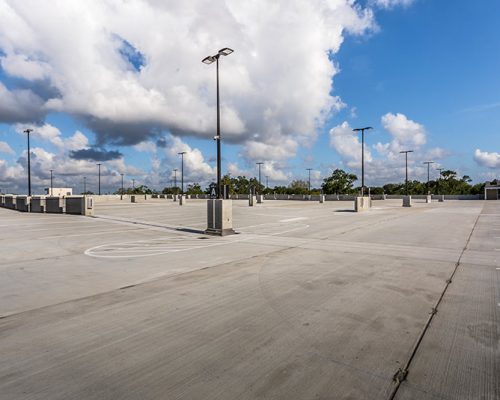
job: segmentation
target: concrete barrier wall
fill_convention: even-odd
[[[94,203],[102,203],[112,201],[120,200],[123,195],[123,200],[128,200],[130,196],[131,195],[126,194],[122,195],[117,195],[92,195],[92,196]]]
[[[11,209],[15,209],[15,200],[16,196],[10,195],[6,195],[5,198],[5,207]]]
[[[31,212],[41,213],[45,212],[45,196],[33,196],[31,200]]]
[[[66,196],[65,199],[65,212],[68,214],[81,215],[85,215],[89,216],[94,215],[94,201],[93,196]]]
[[[65,209],[64,211],[65,202],[64,198],[56,197],[46,197],[45,200],[46,204],[46,208],[45,212],[50,213],[64,213]]]
[[[16,199],[16,210],[20,211],[21,212],[29,212],[30,210],[30,197],[26,196],[17,196]]]

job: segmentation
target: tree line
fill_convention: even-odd
[[[258,182],[258,178],[248,178],[244,176],[233,177],[229,173],[222,177],[222,185],[226,186],[227,192],[232,195],[237,194],[247,194],[252,191],[256,193],[265,194],[346,194],[354,195],[359,193],[361,188],[353,184],[358,180],[356,175],[337,168],[331,175],[323,179],[322,185],[318,188],[309,188],[308,182],[304,180],[293,180],[288,186],[280,186],[268,187]],[[416,180],[408,181],[408,191],[409,195],[442,194],[455,195],[478,194],[484,193],[485,182],[472,185],[470,177],[466,175],[459,178],[454,170],[442,170],[441,179],[431,180],[427,183]],[[382,186],[368,186],[370,194],[406,195],[406,184],[402,183],[389,183]],[[141,185],[134,188],[123,189],[123,194],[181,194],[181,188],[177,186],[164,187],[161,191],[154,190],[145,185]],[[204,189],[199,183],[188,184],[185,189],[185,193],[190,195],[203,194],[209,194],[211,187],[216,185],[214,181]],[[114,193],[121,194],[121,188]],[[496,180],[491,184],[498,184]]]

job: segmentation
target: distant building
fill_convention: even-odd
[[[487,182],[485,186],[485,192],[484,196],[485,200],[498,200],[500,197],[499,193],[500,189],[500,184],[492,184],[488,182]]]
[[[45,191],[48,196],[58,197],[71,196],[72,194],[72,188],[51,188],[45,188]]]

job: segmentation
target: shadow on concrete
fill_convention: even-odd
[[[180,231],[189,233],[200,234],[204,234],[205,232],[204,230],[200,230],[189,228],[175,228],[176,231]]]

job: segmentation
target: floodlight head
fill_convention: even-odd
[[[181,155],[186,154],[186,151],[182,151],[184,152],[179,152],[178,155]]]
[[[372,127],[365,127],[363,128],[356,128],[352,130],[354,131],[361,131],[373,129]]]
[[[218,54],[221,55],[226,56],[234,52],[235,51],[231,49],[226,47],[227,48],[223,48],[219,50]]]
[[[213,56],[208,56],[206,57],[201,61],[206,64],[210,64],[212,63],[217,59]]]

